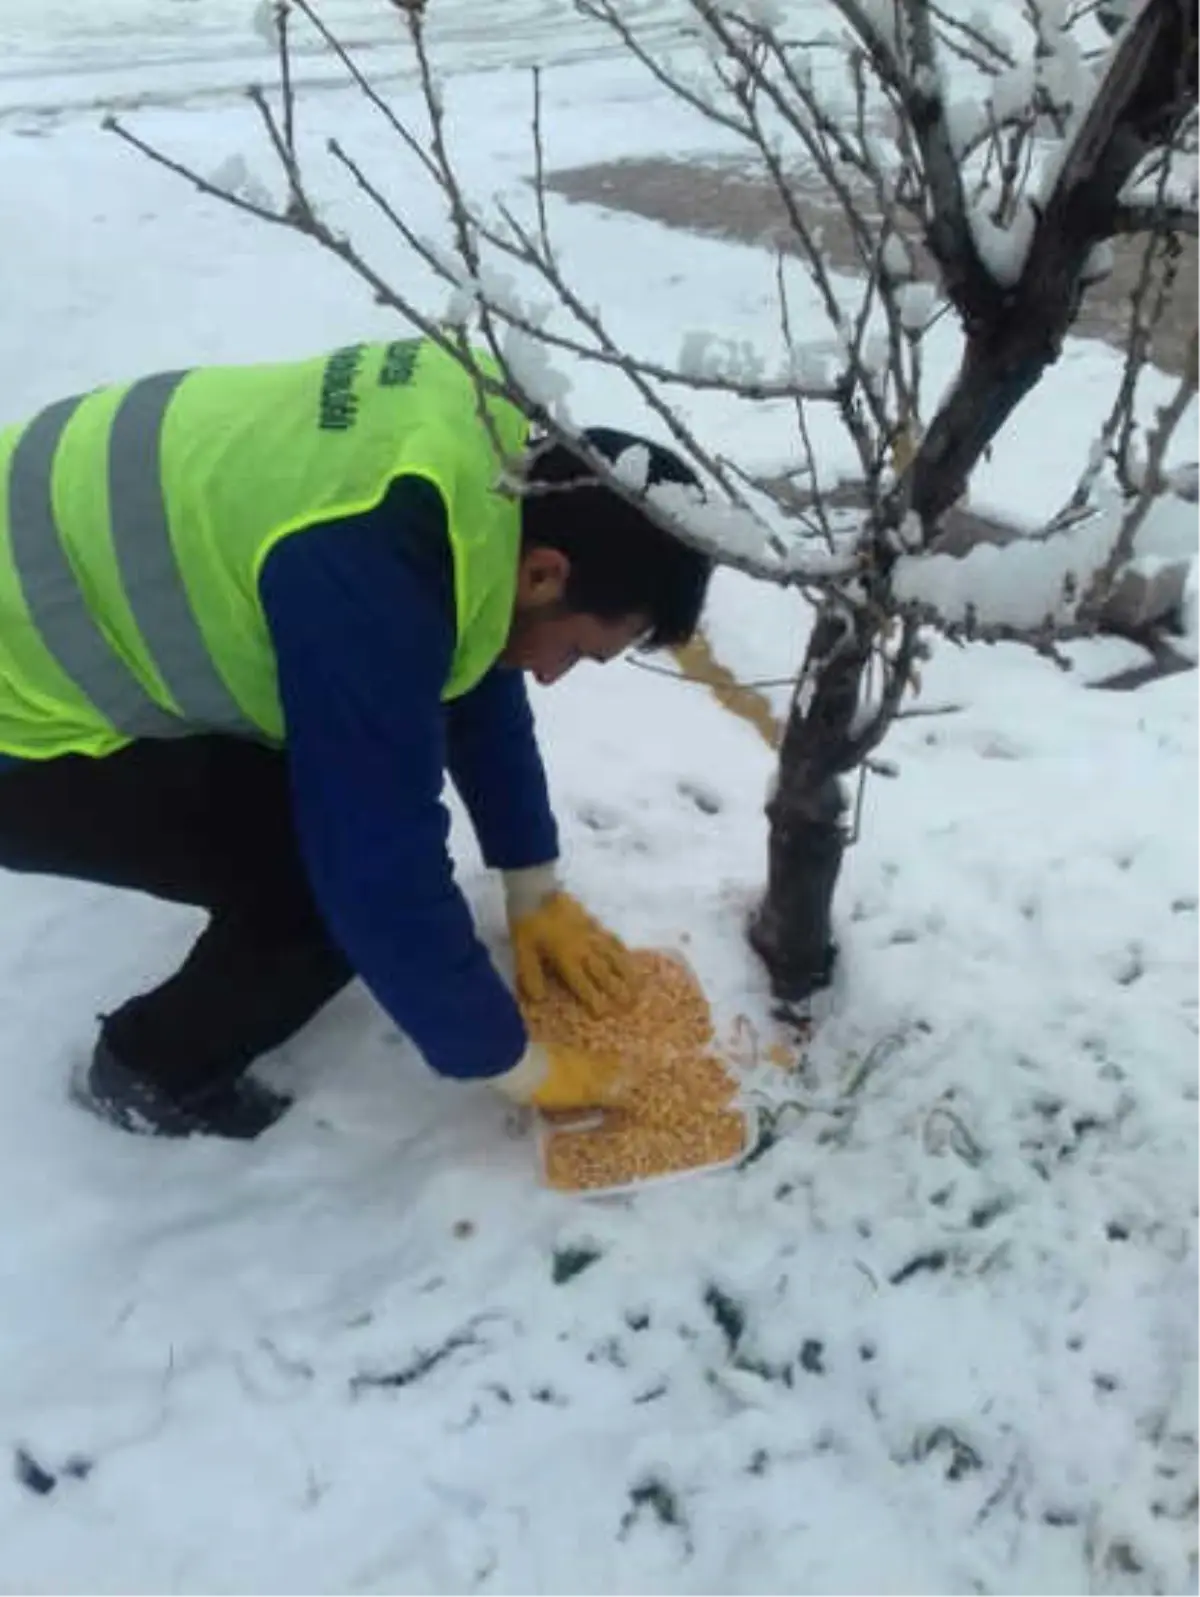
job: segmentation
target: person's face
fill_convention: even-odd
[[[592,615],[567,609],[564,600],[570,560],[558,550],[537,547],[524,553],[519,566],[513,620],[501,664],[529,672],[545,687],[561,679],[581,658],[604,663],[615,658],[649,631],[649,619],[637,614],[609,622]]]

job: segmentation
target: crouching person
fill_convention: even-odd
[[[0,868],[106,883],[206,909],[209,921],[178,972],[104,1016],[92,1057],[76,1082],[76,1098],[120,1128],[166,1135],[257,1136],[290,1102],[245,1073],[257,1057],[285,1042],[357,974],[439,1074],[488,1082],[515,1100],[565,1108],[604,1102],[611,1062],[530,1044],[514,997],[491,963],[453,876],[441,788],[448,772],[468,810],[487,864],[503,872],[520,985],[559,979],[598,1013],[629,998],[627,951],[560,883],[557,833],[522,673],[551,685],[582,659],[610,662],[630,646],[681,643],[697,626],[710,564],[592,476],[579,458],[558,444],[530,447],[525,419],[500,399],[482,421],[472,380],[433,343],[364,344],[308,361],[163,374],[53,404],[0,438]],[[551,492],[500,492],[497,445]],[[674,454],[649,444],[650,482],[693,480]],[[640,439],[600,428],[588,437],[610,459]]]

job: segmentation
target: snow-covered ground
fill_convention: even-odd
[[[1113,642],[1074,647],[1071,676],[1017,648],[937,650],[917,705],[954,711],[900,722],[887,746],[901,779],[873,780],[840,893],[844,963],[833,1008],[796,1082],[752,1070],[752,1085],[794,1101],[773,1144],[743,1170],[599,1206],[540,1191],[529,1142],[487,1095],[435,1080],[360,989],[340,1000],[271,1067],[300,1093],[296,1110],[256,1146],[158,1145],[124,1138],[77,1114],[63,1086],[100,1010],[173,968],[198,925],[187,912],[77,884],[0,877],[0,1448],[0,1590],[135,1592],[1174,1592],[1195,1590],[1196,705],[1191,677],[1123,696],[1086,685],[1136,654]],[[141,96],[150,47],[211,88],[206,63],[259,58],[247,6],[107,0],[137,44],[125,55],[113,28],[89,43],[74,6],[0,0],[4,103],[40,105],[0,128],[0,422],[80,387],[176,363],[280,357],[392,331],[396,324],[328,261],[197,196],[73,114],[47,64],[107,74]],[[573,884],[633,942],[684,947],[705,980],[724,1027],[771,1036],[764,984],[739,935],[763,873],[767,749],[696,687],[625,664],[580,672],[536,701]],[[770,263],[750,251],[556,203],[552,217],[570,269],[637,348],[672,356],[689,328],[766,337],[774,321]],[[1030,519],[1057,504],[1107,398],[1114,356],[1078,342],[1013,424],[974,487],[979,501]],[[712,138],[611,54],[563,65],[546,84],[553,161],[711,147]],[[520,52],[517,23],[496,38],[495,8],[460,3],[449,109],[467,171],[483,192],[527,174],[528,87],[521,73],[465,71]],[[723,574],[708,619],[716,652],[744,675],[786,676],[802,649],[805,619],[795,599]],[[260,159],[246,108],[210,99],[136,115],[137,131],[210,170],[233,152]],[[390,172],[418,226],[436,233],[441,216],[350,95],[306,99],[302,125],[314,145],[330,130]],[[692,414],[747,464],[770,464],[787,452],[787,414],[695,402]],[[461,875],[502,960],[500,902],[456,816]],[[628,419],[612,382],[580,371],[573,398],[581,419]],[[561,6],[528,4],[529,49],[572,55]],[[386,238],[339,202],[395,273],[420,281]],[[954,360],[948,334],[929,350],[934,378]],[[368,0],[343,0],[351,29],[369,26]]]
[[[247,82],[262,77],[270,57],[252,20],[258,0],[95,0],[83,7],[75,0],[0,0],[0,124],[43,125],[100,105],[203,104],[240,95]],[[540,61],[590,61],[618,54],[610,32],[575,15],[571,0],[503,0],[502,11],[479,0],[440,0],[430,8],[429,36],[440,57],[458,71],[510,68]],[[381,83],[414,77],[400,19],[387,0],[321,0],[320,15]],[[299,84],[309,89],[341,82],[342,74],[310,24],[298,16],[292,25]],[[677,0],[630,0],[625,11],[654,37],[674,28]]]

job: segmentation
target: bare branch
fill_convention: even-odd
[[[947,294],[960,309],[968,330],[995,313],[998,289],[982,261],[968,219],[959,163],[947,124],[931,20],[925,0],[902,0],[911,35],[912,67],[905,89],[905,105],[921,150],[931,209],[927,224],[928,247],[940,266]]]
[[[920,622],[915,613],[907,612],[902,617],[899,643],[894,655],[887,654],[881,647],[876,649],[875,657],[883,673],[883,688],[878,700],[863,719],[863,724],[854,730],[842,755],[848,770],[861,763],[879,745],[896,716],[904,693],[912,683],[919,644]]]
[[[1114,538],[1089,540],[1082,595],[1058,594],[1037,627],[983,626],[969,604],[964,622],[941,629],[954,638],[1018,638],[1068,666],[1056,643],[1092,628],[1157,494],[1180,487],[1165,465],[1170,440],[1196,397],[1196,337],[1184,379],[1157,413],[1144,465],[1134,460],[1135,398],[1152,331],[1174,277],[1180,232],[1196,236],[1195,211],[1165,201],[1169,159],[1159,161],[1157,204],[1139,201],[1154,152],[1195,141],[1195,26],[1190,0],[1145,0],[1117,27],[1126,0],[1023,0],[1042,57],[1061,56],[1062,30],[1093,11],[1115,35],[1095,94],[1067,127],[1080,79],[1035,65],[1032,74],[990,25],[986,9],[964,22],[948,0],[831,0],[857,40],[846,49],[854,103],[833,105],[809,74],[811,41],[782,38],[759,11],[721,0],[688,0],[710,57],[702,78],[660,54],[623,0],[575,0],[578,13],[601,22],[676,100],[741,142],[781,204],[798,255],[845,362],[833,382],[811,382],[796,343],[782,252],[774,264],[784,356],[774,377],[767,360],[664,364],[632,355],[574,283],[551,238],[540,71],[531,79],[532,206],[474,205],[459,171],[424,26],[424,0],[389,0],[412,46],[427,123],[417,131],[382,98],[316,11],[319,0],[276,0],[282,110],[259,89],[251,97],[289,190],[285,210],[249,188],[232,193],[109,122],[122,139],[208,196],[313,240],[465,371],[498,458],[498,489],[519,496],[544,491],[525,471],[532,452],[555,439],[580,456],[589,475],[693,547],[747,574],[795,588],[819,607],[782,736],[779,782],[770,801],[770,886],[750,932],[781,998],[804,998],[832,957],[827,908],[846,839],[839,774],[868,764],[916,677],[921,627],[939,618],[898,598],[892,579],[901,554],[919,555],[1006,419],[1055,359],[1097,262],[1093,248],[1110,234],[1149,231],[1122,388],[1077,500],[1043,532],[1047,542],[1076,529],[1108,457],[1129,491]],[[410,208],[332,139],[329,152],[412,258],[456,292],[441,319],[392,284],[310,203],[296,141],[295,80],[287,22],[291,5],[309,20],[445,204],[451,250],[418,234]],[[566,421],[547,351],[614,370],[707,484],[709,500],[698,505],[681,490],[641,490]],[[797,471],[765,481],[695,431],[674,402],[679,386],[749,400],[789,399],[795,411]],[[922,439],[920,430],[922,306],[907,300],[909,235],[919,230],[967,334],[961,368]],[[810,430],[809,403],[832,402],[860,460],[862,505],[846,510]],[[939,67],[949,53],[995,84],[979,134],[948,105]],[[837,278],[811,206],[813,186],[847,231],[859,285]],[[1033,159],[1047,125],[1067,135],[1061,166],[1035,222],[1031,193]],[[517,408],[533,425],[531,450],[507,459],[495,420],[499,403]],[[987,236],[992,225],[1033,234],[1025,256]],[[875,116],[880,96],[896,126],[881,136]]]
[[[686,371],[631,356],[570,284],[553,250],[549,224],[540,73],[534,70],[531,132],[535,221],[532,229],[501,204],[496,223],[473,210],[455,169],[420,6],[397,2],[415,53],[429,131],[420,137],[386,105],[307,0],[280,0],[282,17],[292,3],[308,18],[447,200],[456,263],[420,235],[336,140],[328,147],[362,192],[432,272],[472,300],[495,368],[481,367],[463,326],[446,327],[391,288],[354,247],[320,220],[307,198],[296,148],[292,78],[286,29],[280,27],[282,122],[260,89],[252,97],[291,192],[286,215],[245,195],[229,193],[112,124],[127,141],[204,192],[261,219],[292,227],[339,256],[373,292],[463,365],[475,383],[481,417],[488,418],[487,398],[506,398],[574,448],[579,444],[516,379],[500,331],[510,330],[539,345],[618,370],[686,454],[783,555],[749,488],[762,488],[737,465],[703,446],[658,391],[668,384],[755,400],[789,398],[813,495],[808,512],[792,509],[802,536],[819,533],[828,557],[838,540],[828,513],[805,408],[810,400],[836,403],[860,456],[870,509],[862,524],[863,587],[838,598],[839,614],[859,617],[843,639],[855,659],[879,654],[871,637],[894,605],[887,586],[895,529],[910,500],[928,517],[954,486],[946,475],[933,493],[928,481],[945,463],[945,432],[976,438],[980,417],[996,410],[998,373],[1005,413],[1020,395],[1008,380],[1023,341],[1046,363],[1036,337],[1006,345],[1003,336],[1030,287],[1025,281],[1001,291],[979,257],[938,74],[938,40],[992,73],[1013,67],[1011,53],[981,24],[963,23],[929,0],[895,0],[895,38],[885,36],[863,0],[834,0],[864,46],[851,57],[855,101],[850,123],[828,110],[790,46],[764,25],[724,11],[718,0],[690,0],[707,34],[722,52],[713,69],[732,110],[656,58],[614,0],[576,0],[579,11],[607,24],[662,85],[711,121],[748,142],[772,181],[827,316],[849,350],[848,369],[831,384]],[[903,208],[919,217],[951,298],[965,318],[969,341],[963,372],[937,422],[943,431],[908,470],[884,503],[875,501],[889,451],[916,428],[920,378],[919,340],[908,337],[884,262]],[[795,135],[845,219],[866,280],[850,323],[767,116],[779,116]],[[1006,221],[1029,182],[1034,111],[990,129],[998,180],[997,221]],[[493,250],[535,276],[576,323],[568,332],[551,329],[515,297],[488,292],[487,258]],[[898,118],[899,180],[880,161],[868,120],[867,61]],[[776,580],[827,588],[835,564],[809,563],[803,553],[775,566],[757,555],[730,561]],[[776,276],[784,344],[793,346],[782,259]],[[887,351],[868,352],[868,332],[878,315],[887,324]],[[848,660],[840,645],[813,653],[813,670]],[[1158,225],[1195,223],[1185,208],[1162,212]],[[1135,205],[1116,210],[1113,227],[1133,226]],[[887,691],[876,735],[897,710]],[[608,461],[590,461],[601,481],[612,479]],[[885,679],[892,694],[903,691],[904,672]],[[843,753],[860,745],[843,737]],[[864,188],[878,216],[863,205]],[[897,656],[880,660],[890,672]]]
[[[1105,456],[1112,459],[1121,488],[1128,497],[1136,493],[1133,458],[1137,419],[1136,404],[1142,375],[1150,361],[1154,335],[1165,314],[1177,276],[1178,251],[1174,235],[1156,230],[1145,235],[1138,272],[1131,295],[1122,375],[1113,403],[1071,504],[1075,507],[1083,503],[1096,480]],[[1165,206],[1165,189],[1170,176],[1168,163],[1159,165],[1154,206],[1161,211]]]
[[[1079,614],[1083,620],[1094,619],[1111,590],[1117,574],[1132,556],[1135,539],[1153,504],[1164,490],[1166,453],[1175,432],[1197,393],[1197,332],[1193,330],[1183,373],[1170,400],[1158,409],[1155,427],[1151,435],[1141,484],[1136,496],[1124,514],[1119,531],[1107,560],[1096,572],[1079,606]]]
[[[886,395],[877,393],[871,374],[861,364],[862,343],[875,297],[874,285],[882,269],[889,235],[898,230],[898,204],[872,149],[867,130],[867,85],[863,53],[855,49],[850,60],[855,90],[854,138],[850,138],[823,106],[810,80],[795,72],[783,53],[768,42],[766,47],[777,56],[788,87],[809,120],[776,96],[775,104],[787,117],[809,152],[823,181],[838,200],[868,282],[853,337],[851,371],[868,400],[879,441],[872,451],[865,436],[856,433],[857,417],[849,403],[844,407],[843,422],[855,440],[864,474],[873,481],[894,427],[887,414]],[[892,293],[880,292],[878,302],[888,323],[890,361],[888,374],[895,384],[901,416],[915,412],[915,396],[910,392],[904,369],[904,338],[899,308]],[[842,166],[849,166],[865,179],[878,209],[879,226],[874,228],[849,181],[843,175]]]
[[[559,295],[563,303],[590,333],[611,364],[622,370],[641,399],[662,421],[674,437],[711,475],[738,508],[755,513],[727,472],[710,452],[702,448],[669,405],[665,403],[640,370],[625,356],[596,311],[584,303],[553,262],[539,256],[535,242],[519,220],[505,207],[500,206],[501,213],[526,253],[526,259],[537,267]]]
[[[579,13],[612,29],[633,57],[640,62],[658,83],[708,120],[742,137],[748,136],[746,125],[727,113],[670,70],[642,44],[635,30],[624,18],[617,0],[574,0],[575,8]]]
[[[804,453],[805,470],[812,484],[812,505],[815,512],[817,529],[831,551],[834,545],[833,535],[826,507],[803,399],[798,395],[794,402],[798,433]],[[786,347],[793,348],[793,338],[789,299],[787,291],[783,251],[776,253],[776,286],[782,333]]]
[[[1078,309],[1087,262],[1096,243],[1105,237],[1117,196],[1148,153],[1159,143],[1170,142],[1195,105],[1195,24],[1185,0],[1149,0],[1120,34],[1103,78],[1069,146],[1038,221],[1020,275],[983,324],[968,328],[968,344],[958,376],[929,429],[913,469],[895,496],[888,518],[897,526],[911,503],[928,530],[959,495],[980,454],[1059,352]]]
[[[103,119],[102,128],[112,133],[153,162],[183,179],[205,196],[219,200],[259,220],[289,228],[295,225],[292,218],[267,206],[235,193],[204,177],[185,164],[170,158],[125,127],[115,115],[109,115]]]
[[[288,28],[290,16],[290,7],[287,0],[276,0],[276,19],[278,35],[281,90],[284,122],[283,129],[284,144],[293,163],[296,159],[295,120],[295,93],[291,70],[291,55],[288,38]]]
[[[610,338],[599,347],[530,319],[514,306],[489,297],[481,285],[475,285],[475,300],[486,304],[490,316],[549,347],[570,354],[586,362],[636,374],[648,380],[701,392],[714,392],[747,401],[799,400],[842,404],[851,380],[843,375],[830,382],[803,382],[793,377],[754,380],[723,373],[711,375],[668,367],[618,349]],[[449,267],[444,257],[411,229],[353,159],[332,139],[327,147],[348,170],[360,188],[402,235],[407,243],[445,282],[462,289],[463,278]],[[480,238],[518,263],[536,272],[557,294],[567,284],[554,258],[546,256],[505,208],[503,213],[519,236],[508,239],[484,222],[477,223]],[[563,304],[573,309],[573,304],[564,297]]]
[[[974,21],[965,21],[931,1],[928,8],[939,29],[942,42],[987,73],[993,73],[1002,68],[1013,68],[1017,63],[1009,50],[983,31]]]
[[[248,96],[258,112],[287,179],[289,191],[288,216],[299,221],[311,216],[311,208],[304,190],[293,145],[289,147],[287,130],[281,130],[260,86],[254,85],[248,90]],[[281,32],[281,49],[287,54],[286,36]]]
[[[327,25],[310,0],[288,0],[289,4],[295,6],[314,27],[345,69],[357,88],[378,112],[430,175],[436,179],[438,174],[436,165],[418,138],[396,114],[374,87],[342,43]],[[410,8],[397,0],[398,8],[407,14]]]
[[[462,365],[473,381],[481,407],[484,395],[504,399],[538,420],[543,429],[582,456],[607,486],[660,521],[664,516],[617,476],[608,460],[546,414],[539,401],[514,379],[501,354],[498,358],[500,377],[480,366],[460,330],[449,331],[392,288],[346,240],[322,223],[307,200],[299,214],[281,214],[232,194],[127,131],[112,118],[110,128],[148,158],[191,183],[203,193],[253,215],[309,237],[342,260],[371,289],[377,302],[395,309],[421,333]],[[722,550],[721,558],[735,569],[784,586],[828,581],[829,564],[826,558],[812,574],[803,559],[765,559],[750,552]],[[741,494],[725,468],[699,444],[649,389],[642,394],[670,424],[681,448],[716,480],[734,502],[757,521],[767,540],[783,553],[774,535]],[[329,141],[330,152],[344,165],[362,189],[398,229],[408,245],[437,272],[445,275],[445,263],[405,222],[357,164],[334,139]],[[711,554],[711,542],[674,518],[670,527],[682,540]],[[609,346],[609,361],[637,383],[637,373],[614,345]],[[500,460],[505,458],[498,442],[494,440]],[[526,236],[523,243],[532,250],[532,241]],[[513,480],[520,476],[514,461]]]
[[[1122,489],[1127,494],[1135,491],[1135,479],[1140,475],[1134,462],[1135,436],[1138,430],[1136,402],[1140,380],[1151,359],[1154,335],[1162,321],[1177,275],[1179,259],[1169,236],[1154,234],[1147,236],[1139,278],[1132,296],[1125,368],[1113,413],[1118,424],[1115,444],[1110,451]]]
[[[690,0],[694,8],[741,70],[742,76],[732,91],[743,111],[750,138],[773,183],[812,280],[821,297],[827,318],[835,329],[843,332],[846,320],[819,247],[783,165],[781,154],[765,129],[755,102],[757,89],[764,88],[772,102],[819,160],[821,151],[812,139],[811,130],[763,73],[757,59],[732,32],[714,0]],[[841,405],[842,420],[855,443],[865,473],[871,473],[875,453],[868,433],[863,427],[850,397]],[[888,422],[877,397],[868,383],[859,383],[878,429],[885,432]],[[861,229],[861,220],[846,189],[839,182],[839,195],[852,229]],[[856,343],[852,341],[850,372],[856,380],[864,375]]]
[[[533,179],[541,248],[548,259],[553,258],[547,215],[544,150],[542,120],[541,68],[535,64],[532,70],[532,122],[531,135],[535,165]]]
[[[1198,219],[1196,208],[1179,205],[1163,205],[1156,201],[1118,203],[1113,214],[1111,232],[1116,236],[1126,236],[1150,231],[1185,234],[1196,238],[1198,234]]]
[[[969,328],[994,314],[998,291],[979,254],[967,216],[960,164],[948,130],[936,54],[936,45],[927,0],[895,0],[907,24],[912,61],[906,65],[880,33],[861,0],[833,0],[864,44],[881,83],[893,91],[912,129],[919,148],[928,189],[928,213],[925,220],[929,248],[939,266],[947,295],[960,310]]]

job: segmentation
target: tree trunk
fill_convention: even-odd
[[[837,952],[832,929],[832,904],[846,842],[845,821],[846,802],[840,774],[858,704],[860,681],[869,655],[870,639],[857,631],[845,632],[848,612],[830,604],[818,618],[783,737],[776,786],[767,806],[769,826],[767,891],[749,927],[750,943],[767,967],[776,998],[799,1004],[830,982]]]
[[[1120,191],[1146,152],[1170,139],[1196,100],[1196,25],[1192,0],[1150,0],[1126,31],[1044,209],[1021,278],[985,323],[971,317],[961,369],[910,466],[878,519],[870,584],[873,602],[850,609],[844,600],[830,598],[818,616],[782,742],[776,788],[769,802],[768,880],[765,895],[749,926],[749,940],[767,967],[776,998],[800,1004],[830,981],[836,952],[831,908],[846,841],[841,777],[862,754],[852,751],[862,678],[888,601],[893,552],[883,533],[915,509],[929,542],[943,513],[960,497],[981,454],[1056,358],[1078,308],[1082,273],[1094,244],[1109,235]]]

